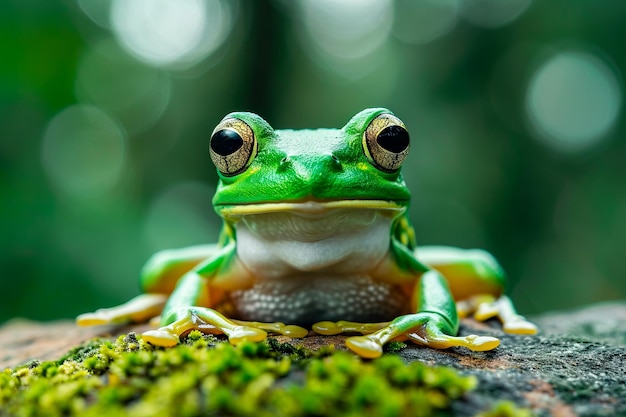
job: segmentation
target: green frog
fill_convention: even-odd
[[[275,130],[257,114],[237,111],[226,116],[213,131],[208,150],[220,179],[213,202],[216,213],[224,220],[218,243],[158,252],[144,265],[140,281],[143,293],[123,305],[78,316],[78,325],[147,321],[160,316],[160,328],[143,332],[143,339],[157,346],[174,346],[181,336],[194,329],[209,333],[224,333],[234,345],[246,340],[263,341],[269,332],[298,338],[307,336],[309,329],[323,335],[351,333],[345,344],[361,357],[372,358],[380,356],[387,341],[407,340],[436,349],[460,346],[476,351],[494,350],[500,340],[489,336],[458,336],[459,318],[472,313],[477,320],[498,317],[507,333],[534,334],[538,329],[517,312],[504,292],[505,276],[499,263],[483,250],[466,250],[448,247],[416,247],[414,230],[407,215],[410,196],[400,170],[409,152],[410,140],[405,124],[386,108],[372,108],[357,113],[342,129]]]

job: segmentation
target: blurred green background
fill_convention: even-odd
[[[623,74],[626,67],[626,3],[618,1],[444,0],[259,1],[191,0],[5,0],[0,3],[0,322],[17,316],[52,320],[119,303],[137,294],[138,271],[148,256],[158,249],[215,241],[220,223],[210,204],[217,176],[206,152],[211,130],[224,115],[237,109],[258,112],[276,128],[340,127],[363,107],[385,106],[393,110],[410,128],[413,146],[403,172],[413,194],[411,213],[420,243],[486,248],[501,261],[510,275],[512,295],[523,313],[569,308],[600,300],[625,298],[626,289],[624,251],[626,247],[626,153]]]

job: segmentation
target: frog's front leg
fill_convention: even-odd
[[[216,310],[209,308],[188,306],[179,308],[169,312],[176,317],[172,323],[155,330],[151,330],[144,332],[142,336],[144,340],[158,346],[171,347],[179,343],[179,337],[184,334],[192,330],[199,330],[205,333],[219,334],[221,333],[226,334],[229,340],[233,344],[237,344],[245,340],[257,342],[265,340],[268,332],[258,327],[254,327],[243,324],[239,324],[234,321],[227,318]]]
[[[214,334],[225,334],[228,338],[229,342],[236,345],[244,341],[259,342],[265,340],[268,332],[276,333],[295,338],[301,338],[307,335],[308,331],[302,327],[280,323],[274,323],[252,322],[229,319],[216,310],[209,308],[188,306],[169,311],[174,321],[167,325],[155,330],[144,332],[142,336],[144,340],[158,346],[170,347],[178,344],[180,336],[192,330],[199,330],[205,333]]]
[[[220,301],[221,293],[246,286],[251,278],[250,274],[237,259],[234,243],[223,248],[212,258],[185,274],[168,300],[163,312],[161,320],[162,327],[143,333],[143,339],[155,345],[162,346],[172,346],[178,344],[180,336],[191,330],[196,329],[206,333],[222,333],[227,335],[231,343],[237,344],[244,340],[253,341],[261,341],[265,339],[268,331],[296,337],[304,337],[308,332],[303,328],[296,326],[286,326],[281,323],[269,323],[247,322],[229,319],[218,311],[212,308]]]
[[[458,313],[463,317],[473,314],[476,320],[482,321],[495,317],[501,321],[503,330],[508,333],[517,334],[537,334],[537,327],[517,312],[511,301],[507,296],[503,295],[505,287],[505,275],[501,267],[492,255],[482,250],[471,249],[467,250],[450,247],[437,246],[419,247],[416,254],[423,263],[438,271],[446,278],[453,296],[457,302]]]
[[[433,348],[443,349],[455,346],[461,346],[476,351],[492,350],[499,345],[499,340],[493,337],[472,335],[460,337],[456,335],[458,331],[459,325],[455,304],[444,278],[436,270],[430,270],[423,273],[415,288],[414,296],[418,306],[418,312],[398,317],[382,328],[370,334],[350,337],[346,341],[346,345],[356,353],[363,357],[371,358],[380,357],[383,345],[394,339],[409,339],[416,343]]]

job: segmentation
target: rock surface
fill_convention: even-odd
[[[468,401],[455,405],[457,415],[472,415],[498,400],[510,400],[523,407],[530,407],[538,416],[626,416],[626,302],[597,304],[573,312],[551,313],[533,318],[543,331],[537,336],[514,336],[502,334],[497,323],[478,323],[472,320],[464,320],[460,333],[493,335],[500,338],[502,343],[496,350],[488,352],[473,352],[458,348],[435,350],[409,346],[398,354],[407,361],[421,361],[429,364],[450,366],[465,374],[475,375],[480,381],[478,388],[469,396]],[[0,370],[35,359],[44,360],[57,359],[74,346],[94,337],[112,337],[132,331],[141,333],[147,326],[133,326],[89,328],[79,328],[70,321],[43,323],[15,320],[0,327]],[[313,334],[305,339],[290,341],[314,349],[322,345],[334,344],[338,349],[344,349],[344,336],[327,337]],[[283,342],[289,339],[280,337]]]
[[[538,336],[521,336],[503,335],[499,330],[471,321],[464,321],[462,333],[490,334],[501,338],[501,345],[492,352],[471,352],[456,348],[440,351],[413,348],[404,350],[401,354],[406,360],[420,360],[427,363],[446,365],[458,369],[461,373],[475,375],[480,381],[478,387],[470,397],[478,409],[483,409],[496,398],[514,401],[518,405],[531,408],[537,415],[562,417],[577,416],[626,416],[626,303],[609,303],[595,305],[569,313],[551,313],[531,319],[540,326],[541,332]]]

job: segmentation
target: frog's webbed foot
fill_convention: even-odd
[[[381,356],[384,344],[392,340],[404,340],[408,339],[418,344],[437,349],[444,349],[457,346],[464,347],[474,351],[483,351],[495,349],[500,343],[498,339],[493,337],[472,335],[464,336],[451,336],[443,331],[450,326],[439,314],[424,312],[399,317],[384,327],[372,333],[361,336],[354,336],[347,339],[345,344],[353,351],[364,358],[375,358]]]
[[[536,334],[538,330],[537,327],[523,316],[517,313],[509,297],[505,296],[496,299],[492,296],[484,295],[473,297],[469,299],[457,302],[457,308],[460,316],[464,317],[473,313],[475,320],[484,321],[496,317],[501,321],[504,332],[514,334]]]
[[[178,319],[172,323],[155,330],[144,332],[142,336],[144,340],[158,346],[170,347],[178,344],[180,336],[192,330],[198,330],[205,333],[214,334],[225,334],[228,338],[230,343],[235,345],[245,341],[259,342],[265,340],[268,332],[277,333],[292,337],[303,337],[309,334],[307,330],[298,326],[288,325],[281,323],[270,323],[248,322],[228,319],[220,313],[210,308],[189,307],[180,309],[177,315]]]
[[[132,322],[140,323],[141,322],[146,322],[160,314],[168,297],[162,294],[142,294],[121,305],[115,307],[100,309],[93,312],[79,315],[76,319],[76,323],[81,326],[88,326],[110,324],[122,324]]]
[[[231,320],[235,323],[242,326],[251,327],[263,330],[270,333],[274,333],[293,338],[303,338],[307,336],[309,332],[308,330],[302,327],[295,325],[285,325],[284,323],[280,322],[267,323],[263,322],[255,322],[236,320]]]
[[[263,341],[266,337],[267,333],[261,329],[240,325],[227,318],[215,310],[209,308],[195,307],[180,308],[176,313],[176,320],[170,324],[154,330],[147,331],[142,334],[142,338],[146,341],[158,346],[169,347],[174,346],[179,343],[179,337],[192,330],[199,330],[202,332],[212,334],[226,334],[232,344],[237,344],[245,340],[254,341]]]

